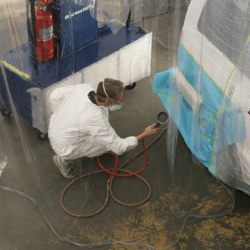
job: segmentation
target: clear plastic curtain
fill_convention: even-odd
[[[98,0],[97,3],[98,8],[97,9],[97,18],[100,25],[108,25],[112,31],[113,33],[117,33],[122,27],[126,26],[127,18],[128,20],[129,14],[128,16],[131,6],[131,1],[129,0],[128,1],[122,0],[109,1],[107,0]]]
[[[48,10],[61,21],[53,26],[54,56],[43,62],[37,61],[37,52],[33,46],[37,27],[32,26],[31,8],[36,13],[38,6],[36,1],[23,1],[11,2],[7,0],[1,2],[0,54],[1,62],[0,78],[1,100],[1,111],[5,117],[0,117],[0,167],[5,166],[0,174],[0,184],[2,189],[25,197],[37,206],[49,227],[58,239],[79,246],[93,248],[110,243],[113,250],[118,244],[155,249],[173,246],[178,242],[188,217],[209,218],[226,214],[232,210],[234,202],[233,190],[221,184],[218,179],[249,194],[249,168],[247,162],[248,142],[247,138],[248,96],[249,9],[249,5],[244,1],[203,1],[199,0],[187,1],[149,1],[145,0],[125,1],[86,0],[62,1],[41,1],[51,6]],[[118,113],[110,114],[110,121],[115,125],[128,118],[132,111],[145,121],[145,126],[154,121],[156,112],[164,110],[168,112],[169,120],[164,139],[159,141],[162,145],[162,152],[155,152],[152,148],[151,164],[157,165],[160,157],[164,163],[164,174],[160,175],[153,171],[144,173],[150,179],[151,174],[157,175],[159,179],[153,186],[153,195],[144,205],[127,209],[111,201],[102,213],[90,218],[77,218],[64,212],[58,199],[69,180],[61,177],[52,160],[53,151],[48,140],[42,141],[37,136],[43,139],[47,135],[49,120],[52,112],[49,102],[49,96],[55,89],[88,82],[95,88],[104,76],[121,80],[128,86],[134,82],[147,85],[149,99],[140,101],[140,87],[134,90],[137,98],[130,93],[126,94],[130,100]],[[103,174],[87,176],[79,180],[67,193],[64,200],[68,208],[78,214],[100,209],[105,199],[105,192],[108,175]],[[77,159],[79,175],[99,169],[95,158]],[[123,187],[134,193],[133,180],[115,179],[114,183],[119,183],[118,194],[125,200],[129,198]],[[100,158],[108,166],[114,164],[114,157],[105,155]],[[143,155],[138,161],[129,163],[131,169],[144,162]],[[122,126],[129,126],[134,134],[139,133],[141,129],[125,123]],[[133,152],[129,152],[120,158],[125,162],[132,157]],[[114,207],[119,219],[114,220],[112,216]],[[117,42],[124,41],[123,47],[117,47]],[[78,25],[83,12],[85,20]],[[203,171],[207,168],[214,177]],[[119,134],[126,136],[122,127]],[[147,192],[143,185],[138,189]],[[144,194],[139,193],[138,198],[144,198]],[[49,29],[44,33],[49,36]],[[88,27],[84,24],[88,19]],[[76,97],[76,111],[78,105]],[[140,219],[134,220],[137,215]],[[209,206],[212,202],[215,206]]]
[[[248,62],[249,30],[248,26],[249,16],[248,4],[240,1],[204,1],[200,2],[192,1],[182,31],[178,52],[178,63],[164,74],[156,76],[155,86],[164,89],[156,82],[163,80],[164,76],[168,78],[167,90],[162,91],[169,99],[164,101],[171,116],[192,152],[209,170],[215,176],[234,187],[236,187],[249,194],[248,182],[249,174],[246,166],[248,161],[247,146],[248,97],[246,89],[248,88]]]

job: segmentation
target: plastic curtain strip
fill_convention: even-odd
[[[230,214],[235,206],[234,187],[250,194],[248,154],[248,126],[249,50],[249,20],[250,6],[242,1],[192,1],[153,1],[141,0],[127,1],[97,0],[51,1],[19,0],[12,2],[0,0],[0,105],[2,115],[0,119],[0,188],[25,198],[36,206],[50,229],[59,241],[90,249],[110,244],[110,249],[117,249],[117,245],[132,246],[135,250],[139,247],[147,249],[165,249],[175,246],[181,239],[189,218],[208,219]],[[124,104],[119,111],[109,113],[109,121],[118,135],[124,138],[137,135],[146,127],[156,121],[157,113],[163,110],[168,112],[170,119],[165,133],[154,142],[154,137],[147,138],[149,164],[142,173],[152,187],[152,196],[143,205],[127,208],[110,201],[101,214],[88,218],[75,218],[64,213],[59,201],[62,190],[71,181],[63,177],[53,163],[53,144],[48,135],[51,118],[63,117],[53,132],[60,134],[65,124],[70,128],[74,128],[69,137],[60,137],[60,141],[70,138],[63,153],[66,160],[74,160],[79,176],[99,169],[92,147],[86,150],[87,145],[82,145],[84,122],[82,100],[89,101],[88,96],[82,96],[79,86],[96,91],[99,82],[106,78],[112,78],[122,81],[128,89],[136,82],[138,86],[133,90],[126,90],[123,99]],[[64,199],[65,205],[78,214],[87,213],[97,209],[106,201],[105,193],[109,175],[103,173],[82,178],[68,190]],[[114,178],[114,194],[125,202],[137,202],[145,196],[146,189],[137,178]],[[136,148],[118,157],[121,164],[128,162],[126,169],[135,173],[144,163],[144,158],[142,154],[132,161],[133,155],[142,149],[140,143]],[[109,154],[103,154],[99,158],[109,170],[114,165],[115,157]],[[57,95],[55,102],[51,102],[51,95]],[[86,157],[81,154],[84,150],[88,152]],[[80,145],[72,150],[66,151],[76,145]]]

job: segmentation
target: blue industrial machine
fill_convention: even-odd
[[[113,33],[108,22],[99,26],[96,17],[96,5],[89,4],[89,1],[81,1],[77,5],[77,1],[65,0],[26,0],[27,4],[27,23],[29,40],[20,46],[0,55],[1,62],[4,70],[0,71],[0,103],[2,115],[8,116],[12,110],[13,105],[16,107],[17,113],[39,131],[39,136],[42,137],[46,136],[50,112],[48,101],[50,92],[57,87],[64,86],[72,83],[71,76],[78,80],[76,83],[87,82],[97,85],[99,80],[107,77],[111,77],[122,80],[128,86],[150,74],[151,50],[151,46],[152,34],[145,31],[140,28],[133,25],[129,19],[118,32]],[[38,27],[38,20],[37,8],[39,8],[38,2],[42,3],[42,13],[45,18],[52,15],[53,19],[48,26],[42,22],[41,27]],[[48,53],[53,57],[48,59],[39,58],[38,53]],[[44,47],[49,40],[51,48],[49,52]],[[44,41],[38,41],[38,36]],[[138,51],[137,55],[133,52]]]

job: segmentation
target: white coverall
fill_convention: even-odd
[[[109,151],[111,151],[119,155],[124,153],[126,151],[132,149],[138,145],[138,142],[135,136],[131,136],[124,139],[119,137],[109,123],[108,111],[108,107],[102,106],[98,106],[91,101],[88,96],[89,92],[94,90],[89,84],[79,84],[77,85],[62,87],[55,89],[50,96],[50,103],[53,114],[50,119],[48,135],[50,140],[51,145],[55,153],[66,160],[71,160],[82,157],[92,157],[99,156]]]

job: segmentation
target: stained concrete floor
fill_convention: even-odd
[[[178,135],[174,168],[170,166],[167,157],[167,142],[165,133],[148,149],[149,159],[149,164],[142,174],[148,181],[152,188],[152,194],[150,198],[145,204],[135,207],[121,206],[111,199],[104,211],[95,217],[76,219],[66,214],[60,206],[59,199],[62,189],[70,182],[61,176],[54,166],[51,159],[53,154],[48,141],[39,140],[30,125],[21,120],[16,120],[13,115],[8,119],[0,117],[2,144],[9,160],[0,180],[0,186],[12,188],[30,196],[28,198],[15,193],[0,189],[0,250],[61,250],[86,249],[92,245],[82,247],[62,241],[65,238],[79,244],[94,244],[93,249],[133,250],[140,249],[149,249],[149,245],[157,249],[250,249],[250,197],[239,191],[235,191],[225,186],[214,178],[206,169],[195,161],[180,135]],[[155,73],[169,68],[176,62],[175,39],[178,40],[178,34],[175,38],[172,31],[165,27],[173,22],[172,14],[168,13],[152,20],[148,19],[143,23],[145,28],[154,32],[168,46],[162,46],[154,40],[152,58],[152,71],[151,76],[138,82],[136,88],[130,91],[126,91],[123,108],[119,111],[111,113],[110,121],[120,136],[135,135],[142,131],[144,127],[156,121],[156,114],[164,109],[159,99],[152,91],[152,81]],[[97,208],[101,205],[105,198],[107,175],[101,174],[82,179],[67,195],[66,204],[73,209],[79,212]],[[114,193],[121,199],[128,202],[135,202],[144,198],[147,193],[145,186],[136,178],[129,179],[114,179]],[[99,169],[95,159],[81,159],[76,162],[81,173]],[[144,162],[144,158],[141,156],[129,164],[126,168],[133,170],[138,169]],[[135,150],[119,158],[121,163],[125,162],[141,149],[141,145]],[[108,167],[114,163],[113,155],[104,155],[101,159]],[[186,9],[181,10],[180,28],[184,18]],[[147,146],[155,137],[146,139]],[[106,244],[97,244],[107,240]]]

